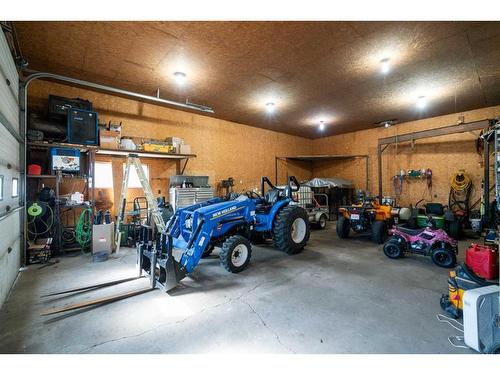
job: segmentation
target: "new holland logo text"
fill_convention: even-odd
[[[221,217],[222,216],[228,214],[237,210],[237,207],[235,206],[228,208],[217,212],[212,214],[212,219]]]

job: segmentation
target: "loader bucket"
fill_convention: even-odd
[[[186,272],[175,259],[172,253],[172,237],[169,235],[162,236],[160,240],[153,243],[151,233],[145,230],[144,241],[138,245],[140,264],[141,269],[150,275],[151,284],[151,288],[159,287],[167,292],[177,286],[179,281],[185,277]]]
[[[183,279],[186,274],[181,268],[180,264],[171,256],[166,259],[158,261],[159,273],[156,279],[157,283],[159,283],[163,289],[167,292],[173,289],[178,286],[179,281]]]

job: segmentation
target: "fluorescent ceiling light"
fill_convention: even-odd
[[[385,58],[380,61],[381,67],[381,71],[383,74],[387,74],[390,70],[390,67],[389,58]]]
[[[176,82],[179,86],[183,86],[185,84],[186,78],[186,74],[178,71],[174,73],[174,77]]]
[[[418,109],[424,109],[426,107],[427,103],[426,97],[424,96],[419,96],[416,104]]]

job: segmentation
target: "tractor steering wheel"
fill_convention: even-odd
[[[262,197],[257,193],[253,191],[246,191],[245,194],[248,198],[252,199],[256,198],[254,199],[261,199]]]

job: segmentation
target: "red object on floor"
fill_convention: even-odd
[[[490,280],[497,279],[499,271],[499,257],[498,252],[490,247],[476,244],[472,244],[466,251],[466,257],[465,262],[468,267],[471,268],[474,273],[483,278]]]
[[[28,175],[41,175],[41,173],[42,169],[40,165],[35,164],[32,164],[28,165]]]

